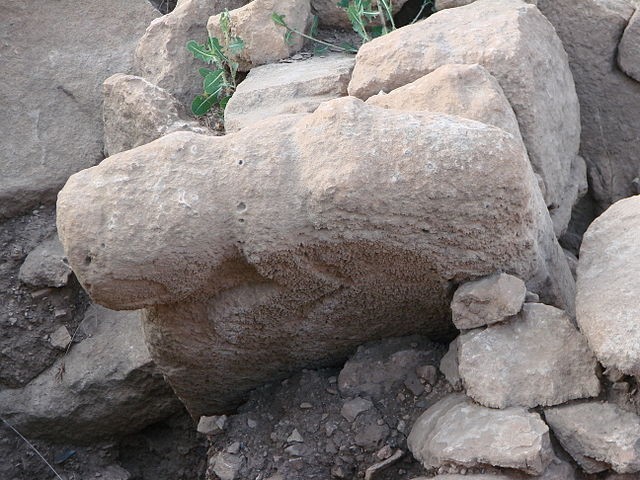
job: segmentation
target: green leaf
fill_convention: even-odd
[[[351,53],[357,53],[359,49],[352,44],[347,42],[342,42],[340,45],[340,47]]]
[[[228,44],[227,48],[230,54],[236,55],[240,53],[245,47],[245,44],[243,40],[239,37],[231,37]]]
[[[218,100],[218,98],[214,95],[209,95],[207,96],[203,95],[199,95],[194,98],[191,107],[191,109],[195,116],[200,116],[205,115]]]
[[[385,32],[386,34],[384,27],[380,25],[375,26],[370,28],[371,36],[372,38],[376,38],[382,36]]]
[[[284,19],[285,16],[273,12],[271,17],[275,24],[280,26],[287,27],[287,25]]]
[[[230,35],[230,17],[229,12],[226,8],[221,14],[219,23],[221,30],[225,36],[225,37],[229,35]]]
[[[319,19],[318,15],[314,15],[312,20],[312,24],[310,28],[309,35],[309,36],[314,37],[318,36],[317,35],[318,28],[319,24]]]
[[[215,59],[215,57],[205,45],[202,45],[191,39],[186,45],[187,49],[193,54],[195,58],[199,59],[207,63],[212,63]]]
[[[329,47],[324,45],[316,45],[314,48],[314,53],[313,51],[314,56],[319,56],[325,54],[329,49]]]
[[[290,46],[294,44],[295,41],[293,37],[294,32],[288,29],[284,36],[284,40],[286,44]]]
[[[219,103],[220,107],[224,110],[226,108],[227,104],[231,97],[230,95],[227,95],[220,98]]]
[[[336,5],[341,8],[342,8],[346,9],[349,5],[349,0],[340,0]]]
[[[214,71],[206,68],[199,68],[199,72],[200,74],[203,78],[207,76],[208,75]]]
[[[223,64],[227,62],[227,58],[224,52],[224,50],[218,39],[215,37],[209,37],[208,41],[210,50],[215,59]]]
[[[217,70],[206,76],[203,82],[203,86],[205,94],[212,95],[219,97],[220,93],[226,86],[226,82],[223,70]]]

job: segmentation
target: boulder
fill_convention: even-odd
[[[388,92],[422,77],[443,65],[455,63],[469,64],[478,63],[497,79],[514,111],[533,167],[543,181],[546,204],[552,213],[563,206],[562,201],[574,204],[576,199],[565,199],[570,179],[572,162],[578,153],[580,134],[580,112],[574,84],[564,48],[553,27],[535,6],[516,0],[479,0],[467,6],[443,10],[418,23],[402,28],[363,45],[356,56],[356,63],[348,90],[350,95],[366,99],[382,90]],[[562,232],[567,225],[554,220],[556,231]]]
[[[193,131],[199,133],[207,133],[207,129],[200,126],[199,122],[188,116],[185,107],[173,97],[170,93],[140,77],[122,74],[117,74],[108,78],[104,83],[104,100],[103,109],[105,154],[112,155],[148,143],[170,132],[181,130]]]
[[[625,411],[615,405],[602,402],[592,401],[565,405],[545,409],[544,414],[547,422],[563,447],[576,461],[586,473],[595,473],[611,469],[619,473],[635,473],[640,471],[640,417],[633,413]]]
[[[149,2],[142,0],[87,0],[80,4],[73,0],[59,0],[54,5],[43,2],[32,3],[21,0],[6,0],[2,6],[2,26],[0,30],[0,55],[2,66],[2,80],[0,84],[0,104],[3,108],[0,124],[2,143],[0,150],[0,221],[42,203],[53,203],[57,193],[71,174],[102,161],[101,84],[112,73],[131,70],[135,43],[151,20],[159,15]]]
[[[311,0],[311,6],[313,11],[319,18],[320,25],[332,28],[337,28],[351,30],[352,26],[345,9],[338,7],[338,0]],[[390,0],[394,15],[398,12],[407,1],[408,0]],[[377,4],[376,0],[372,0],[372,6]]]
[[[524,282],[520,279],[511,275],[501,273],[463,284],[459,287],[454,294],[451,306],[453,323],[458,329],[465,330],[504,321],[509,317],[517,314],[521,309],[525,300],[527,290]]]
[[[353,55],[330,55],[323,57],[315,57],[299,62],[271,64],[253,68],[238,87],[225,108],[224,117],[225,130],[228,134],[237,131],[246,126],[269,117],[281,114],[313,112],[322,102],[347,95],[347,87],[355,61]]]
[[[578,262],[577,322],[599,361],[607,368],[615,368],[627,374],[640,376],[640,332],[637,327],[637,320],[640,315],[640,306],[638,299],[640,292],[640,279],[637,273],[640,267],[640,195],[616,202],[591,224],[584,237]]]
[[[482,405],[497,408],[503,408],[516,405],[530,407],[561,404],[569,400],[597,396],[600,391],[600,384],[596,372],[597,362],[586,341],[564,312],[548,305],[528,303],[524,305],[522,312],[507,322],[490,326],[483,331],[475,330],[459,337],[459,373],[466,387],[467,394]]]
[[[0,391],[0,415],[27,436],[52,440],[57,442],[66,441],[87,442],[137,431],[174,413],[179,407],[179,403],[155,366],[144,343],[140,312],[116,312],[92,305],[85,315],[82,325],[87,338],[75,345],[51,367],[21,389]]]
[[[377,338],[422,332],[435,338],[450,337],[451,281],[460,282],[500,270],[514,273],[551,302],[572,308],[573,281],[521,143],[499,128],[443,114],[386,110],[347,97],[324,103],[312,114],[276,116],[222,138],[178,131],[143,146],[109,157],[98,166],[73,176],[59,195],[57,224],[68,258],[83,286],[96,301],[111,308],[130,309],[149,307],[144,329],[152,354],[194,416],[222,413],[260,383],[306,365],[336,364],[358,345]]]
[[[251,0],[179,0],[175,9],[168,14],[154,20],[148,27],[138,42],[135,52],[135,74],[166,90],[183,103],[190,104],[195,95],[202,93],[202,78],[197,71],[206,65],[200,60],[195,59],[185,46],[191,39],[203,44],[207,38],[206,24],[210,16],[228,9],[234,9],[244,5]]]
[[[35,248],[26,258],[19,271],[19,278],[21,282],[35,288],[51,287],[58,288],[66,286],[72,271],[66,260],[63,247],[56,233],[53,236],[49,238]]]
[[[624,31],[618,47],[618,65],[626,74],[635,80],[640,82],[640,12],[636,10]]]
[[[427,469],[434,469],[451,464],[468,468],[489,465],[520,470],[531,475],[539,475],[543,473],[554,457],[550,442],[548,427],[537,413],[529,412],[524,408],[513,407],[502,410],[490,409],[476,404],[462,394],[454,394],[438,402],[420,416],[413,426],[407,441],[408,447],[416,459]]]
[[[284,16],[286,23],[293,29],[305,32],[312,19],[310,4],[309,0],[290,0],[286,2],[280,2],[276,0],[254,0],[244,6],[229,12],[232,36],[241,38],[244,42],[244,48],[237,54],[229,56],[238,62],[240,71],[248,71],[254,67],[274,62],[286,58],[302,49],[304,42],[304,38],[294,34],[287,41],[284,37],[286,32],[285,28],[275,24],[271,17],[274,12]],[[218,38],[223,46],[226,45],[223,33],[220,26],[220,13],[209,18],[207,28],[210,36]]]
[[[637,133],[640,129],[640,84],[629,77],[618,68],[617,61],[620,40],[634,11],[633,5],[624,0],[538,0],[538,7],[554,26],[567,52],[580,103],[582,130],[580,154],[585,159],[588,169],[591,192],[602,211],[617,200],[635,194],[633,180],[640,173],[640,151],[637,147]]]

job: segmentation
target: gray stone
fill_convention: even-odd
[[[478,402],[489,407],[502,408],[515,405],[530,407],[561,404],[569,400],[597,396],[600,391],[600,384],[596,372],[597,362],[586,341],[564,312],[548,305],[528,303],[524,305],[521,313],[507,322],[490,326],[482,331],[475,331],[459,336],[459,373],[466,387],[467,394]]]
[[[179,131],[132,150],[111,156],[98,166],[73,176],[59,195],[57,218],[60,235],[73,270],[94,300],[115,309],[149,308],[145,320],[145,335],[154,359],[194,416],[222,413],[239,404],[248,390],[297,368],[331,364],[348,356],[356,346],[373,339],[421,332],[436,338],[450,335],[451,278],[461,282],[503,270],[519,277],[546,302],[572,310],[574,284],[522,144],[503,130],[462,118],[433,113],[386,110],[347,96],[323,104],[312,114],[276,116],[238,134],[216,137]]]
[[[2,68],[0,91],[2,146],[0,150],[0,219],[11,217],[40,203],[53,203],[57,193],[71,174],[96,164],[102,159],[101,86],[104,79],[117,71],[130,71],[135,43],[151,20],[159,14],[146,0],[86,0],[80,4],[74,0],[57,0],[54,6],[47,2],[26,2],[22,0],[7,0],[2,2],[2,20],[0,24],[0,61]]]
[[[526,291],[525,283],[520,279],[511,275],[501,273],[466,283],[458,287],[454,294],[451,306],[452,314],[452,320],[458,329],[471,329],[504,321],[509,317],[517,314],[521,309],[525,299]]]
[[[352,423],[356,419],[358,415],[364,412],[373,408],[373,403],[369,400],[359,397],[355,398],[347,401],[342,405],[341,414],[348,422]]]
[[[552,212],[571,199],[566,198],[571,178],[571,165],[578,153],[580,137],[580,114],[577,96],[566,53],[552,26],[536,7],[517,0],[479,0],[467,6],[443,10],[422,21],[385,35],[363,45],[356,56],[356,64],[348,90],[351,95],[366,99],[382,90],[387,92],[409,83],[433,71],[442,65],[457,63],[463,64],[478,63],[497,79],[514,111],[534,170],[543,179],[546,204]],[[566,225],[556,224],[556,231],[562,231]],[[553,102],[548,101],[552,91]]]
[[[214,458],[213,471],[220,480],[235,480],[239,478],[240,471],[246,459],[242,455],[238,455],[225,452],[221,452]]]
[[[640,376],[640,331],[637,327],[637,322],[640,317],[640,275],[640,195],[616,203],[595,220],[584,235],[578,267],[577,322],[599,361],[607,368],[615,368],[627,374]]]
[[[206,24],[210,16],[228,9],[234,9],[245,5],[250,0],[179,0],[178,4],[172,12],[154,20],[148,27],[138,42],[135,52],[135,74],[166,90],[183,103],[190,104],[195,95],[202,93],[202,78],[197,71],[205,66],[204,62],[195,58],[186,48],[186,44],[190,39],[204,44],[207,38]]]
[[[462,394],[454,394],[437,403],[420,416],[415,423],[407,440],[408,446],[416,459],[422,463],[425,468],[432,469],[451,464],[468,468],[486,465],[516,469],[532,475],[541,475],[555,456],[551,448],[548,428],[537,413],[530,413],[525,409],[516,407],[498,410],[483,407],[476,404]]]
[[[223,432],[226,424],[227,418],[226,414],[219,416],[201,416],[198,423],[197,430],[200,433],[207,435],[213,435],[218,434]]]
[[[619,473],[635,473],[640,471],[640,417],[633,413],[625,411],[613,404],[592,401],[571,404],[545,409],[545,419],[565,450],[572,456],[585,472],[594,473],[612,469]]]
[[[430,385],[435,385],[437,381],[438,375],[437,368],[433,365],[424,365],[416,368],[416,375]]]
[[[303,443],[304,441],[303,437],[301,435],[297,429],[294,429],[287,439],[287,443]]]
[[[447,380],[452,386],[456,390],[462,387],[462,380],[459,374],[458,352],[459,346],[459,341],[460,337],[458,337],[450,343],[447,353],[443,357],[440,363],[439,368]]]
[[[108,78],[103,85],[104,95],[103,114],[105,155],[111,155],[143,145],[174,131],[185,130],[200,133],[208,133],[208,129],[200,126],[199,122],[188,116],[185,107],[168,92],[140,77],[122,74],[117,74]]]
[[[124,434],[137,431],[172,414],[179,409],[179,402],[155,367],[143,339],[140,312],[116,312],[92,305],[82,322],[89,336],[69,350],[68,354],[21,389],[0,391],[0,414],[26,436],[57,441],[90,441],[107,436]]]
[[[20,281],[32,287],[40,288],[45,287],[54,287],[58,288],[67,285],[69,277],[72,273],[71,267],[66,263],[66,259],[63,247],[59,239],[57,233],[54,236],[46,240],[33,250],[26,258],[19,271],[19,277]]]
[[[238,87],[225,108],[224,120],[226,133],[232,133],[246,126],[272,116],[283,114],[313,112],[322,102],[347,95],[347,87],[355,61],[353,55],[330,55],[325,57],[313,57],[304,61],[273,64],[253,68]]]
[[[61,326],[52,333],[49,338],[49,342],[53,347],[58,349],[65,350],[71,342],[72,338],[68,330],[65,326]]]

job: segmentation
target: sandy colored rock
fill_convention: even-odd
[[[640,81],[640,13],[636,10],[629,22],[620,41],[618,48],[618,65],[624,72],[636,81]]]
[[[128,72],[131,68],[135,43],[151,20],[160,14],[145,0],[88,0],[80,3],[73,0],[59,0],[53,5],[47,2],[26,2],[22,0],[7,0],[2,3],[2,19],[0,23],[0,60],[2,71],[0,91],[2,146],[0,150],[0,221],[42,203],[54,203],[56,194],[71,174],[102,161],[101,85],[105,78],[118,71]]]
[[[186,48],[186,43],[192,39],[200,43],[205,43],[207,36],[206,24],[210,16],[228,9],[231,10],[245,5],[250,0],[179,0],[175,9],[168,14],[154,20],[148,27],[138,42],[135,52],[135,74],[166,90],[182,102],[189,105],[195,95],[202,93],[202,78],[197,71],[205,66],[204,62],[195,58]]]
[[[223,138],[183,132],[173,133],[146,145],[114,156],[72,178],[58,197],[58,226],[72,267],[93,299],[112,308],[130,309],[148,307],[144,331],[154,357],[194,416],[216,414],[241,400],[245,392],[267,380],[307,365],[334,364],[358,345],[375,338],[423,333],[436,337],[449,334],[450,279],[462,281],[504,269],[526,280],[529,287],[559,305],[572,303],[573,282],[521,143],[504,131],[477,122],[441,114],[396,112],[368,105],[347,96],[325,103],[312,114],[277,116]],[[124,219],[136,214],[135,227]]]
[[[422,463],[425,468],[432,469],[451,464],[466,467],[486,465],[516,469],[532,475],[539,475],[543,473],[554,457],[549,438],[549,429],[537,413],[529,412],[523,408],[509,408],[502,410],[490,409],[476,404],[462,394],[454,394],[438,402],[425,412],[416,421],[407,440],[408,447],[416,459]]]
[[[599,361],[607,368],[615,368],[627,374],[640,376],[640,332],[637,327],[637,320],[640,315],[640,305],[638,301],[640,294],[640,279],[637,273],[640,267],[640,195],[618,201],[593,222],[585,234],[578,263],[577,322]]]
[[[290,0],[286,2],[282,2],[275,0],[254,0],[243,7],[230,11],[231,36],[241,38],[244,42],[244,48],[239,54],[231,56],[239,63],[239,71],[248,71],[254,67],[274,62],[286,58],[302,49],[305,40],[300,35],[293,35],[287,43],[284,38],[287,29],[275,24],[271,17],[274,12],[284,16],[286,22],[292,29],[305,32],[312,19],[311,10],[309,0]],[[207,28],[210,36],[218,38],[224,46],[224,38],[220,25],[220,14],[209,17]]]
[[[271,64],[253,68],[237,89],[225,108],[224,120],[226,133],[232,133],[246,126],[272,116],[281,114],[313,112],[322,102],[347,95],[347,87],[355,61],[353,55],[329,55],[325,57],[314,57],[301,62]]]
[[[525,300],[527,290],[524,282],[520,279],[511,275],[501,273],[462,284],[454,294],[451,306],[453,323],[460,330],[471,329],[503,321],[519,312]]]
[[[57,288],[66,286],[72,271],[66,260],[64,249],[56,233],[53,236],[42,243],[31,252],[29,254],[20,268],[19,275],[20,281],[32,287],[52,287]]]
[[[569,400],[597,396],[600,391],[600,384],[596,372],[597,362],[586,341],[564,312],[548,305],[528,303],[523,306],[522,312],[507,322],[490,326],[482,331],[475,331],[459,336],[459,373],[466,387],[467,394],[481,404],[495,408],[503,408],[516,405],[530,407],[561,404]]]
[[[545,419],[564,448],[576,461],[585,472],[594,473],[612,469],[619,473],[635,473],[640,471],[640,417],[633,413],[625,411],[613,404],[593,401],[571,404],[545,409]]]
[[[340,28],[350,30],[352,25],[344,8],[337,7],[338,0],[311,0],[311,6],[313,11],[319,18],[320,24],[327,27],[336,28]],[[407,1],[408,0],[390,0],[394,15],[398,12]],[[372,6],[377,4],[376,0],[372,0]]]
[[[560,207],[570,182],[571,165],[578,152],[580,136],[580,112],[574,84],[564,48],[552,26],[536,7],[517,0],[479,0],[467,6],[443,10],[423,21],[400,29],[366,44],[361,47],[356,57],[356,64],[348,90],[351,95],[366,99],[382,90],[388,92],[422,77],[443,65],[455,63],[469,64],[478,63],[497,79],[514,111],[534,170],[543,179],[546,204],[551,211]],[[556,231],[562,231],[567,225],[556,224]]]
[[[86,314],[82,325],[88,337],[72,347],[68,354],[21,389],[0,391],[0,414],[25,435],[57,441],[90,441],[107,436],[131,433],[162,419],[177,411],[179,403],[155,366],[144,343],[140,312],[116,312],[92,305]]]

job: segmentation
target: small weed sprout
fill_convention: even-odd
[[[214,66],[214,69],[200,68],[199,72],[203,79],[203,93],[195,97],[190,108],[195,116],[205,115],[212,107],[218,105],[223,111],[237,86],[238,63],[231,58],[240,53],[244,48],[244,42],[241,38],[231,36],[230,16],[227,10],[220,15],[220,27],[223,35],[224,47],[216,37],[209,37],[206,44],[200,44],[193,40],[187,42],[186,47],[196,58]]]

